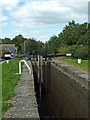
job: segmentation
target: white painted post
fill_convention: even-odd
[[[6,61],[8,64],[10,60],[6,60]]]
[[[19,74],[21,74],[21,62],[25,62],[24,63],[28,69],[29,70],[29,74],[31,74],[31,70],[29,66],[26,62],[25,60],[21,60],[19,63]]]
[[[78,64],[81,64],[81,59],[78,59]]]

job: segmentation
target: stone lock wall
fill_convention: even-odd
[[[53,108],[53,109],[57,115],[57,118],[88,118],[88,90],[84,88],[68,75],[66,74],[64,70],[63,70],[58,66],[56,65],[52,62],[44,62],[41,64],[42,70],[41,68],[42,72],[41,76],[42,80],[42,87],[46,94],[48,94],[49,104],[51,104]],[[38,62],[35,63],[37,64],[33,63],[34,72],[37,74],[39,69],[37,69],[38,63]]]
[[[50,86],[51,90],[51,95],[50,93],[51,100],[52,98],[54,102],[53,103],[54,108],[57,112],[61,118],[88,118],[88,92],[84,89],[82,88],[69,77],[55,67],[56,66],[51,65],[51,88]]]

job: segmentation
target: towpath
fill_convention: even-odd
[[[13,107],[6,113],[5,112],[4,118],[28,118],[30,119],[35,118],[39,119],[39,116],[37,107],[37,103],[35,95],[34,86],[34,81],[33,74],[26,74],[22,74],[21,77],[20,82],[19,80],[18,84],[15,89],[15,93],[18,95],[16,97],[8,101],[9,102],[13,104],[15,106]],[[27,72],[28,72],[26,67],[24,65],[23,70],[24,73]],[[31,66],[31,64],[29,60],[28,64]]]
[[[0,64],[4,63],[6,61],[0,61]]]

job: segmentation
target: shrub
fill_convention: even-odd
[[[87,59],[88,57],[88,47],[86,46],[80,46],[74,51],[73,56],[73,57],[83,59]]]
[[[5,59],[4,54],[12,54],[10,52],[6,50],[2,50],[2,57],[4,60],[4,57]]]

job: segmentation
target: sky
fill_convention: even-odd
[[[0,38],[4,38],[7,37],[11,38],[11,39],[20,34],[24,35],[23,36],[23,37],[30,38],[34,37],[37,41],[39,40],[45,42],[49,40],[51,36],[56,35],[58,35],[68,23],[69,22],[73,20],[75,20],[76,23],[80,23],[81,24],[85,22],[88,22],[88,4],[89,0],[0,0]]]

